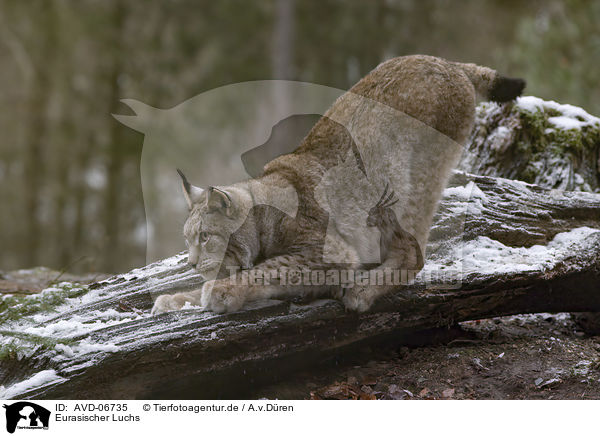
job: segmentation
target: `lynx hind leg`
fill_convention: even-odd
[[[384,295],[397,291],[401,287],[393,285],[387,285],[355,285],[351,288],[348,288],[343,291],[342,301],[346,309],[361,313],[369,310],[378,298]]]
[[[364,312],[370,309],[374,302],[380,297],[386,294],[399,291],[403,287],[413,282],[415,277],[423,266],[421,259],[416,268],[399,267],[395,262],[386,262],[379,267],[369,271],[370,274],[369,279],[373,278],[373,283],[362,285],[355,284],[353,287],[342,290],[342,296],[341,300],[347,309],[359,312]]]
[[[172,295],[162,295],[157,298],[151,311],[151,315],[157,315],[166,312],[180,310],[188,303],[193,306],[200,305],[201,301],[201,290],[185,293],[180,293]]]

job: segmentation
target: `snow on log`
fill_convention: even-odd
[[[577,191],[600,192],[600,119],[591,115],[581,108],[552,101],[547,101],[531,96],[518,97],[515,104],[482,103],[477,107],[475,125],[470,137],[459,168],[469,173],[514,179],[536,184],[542,187]]]
[[[446,190],[431,233],[426,264],[415,283],[379,300],[369,312],[360,315],[346,311],[340,302],[328,299],[304,303],[271,300],[250,304],[237,313],[218,315],[193,308],[152,317],[149,312],[155,298],[161,294],[189,290],[201,284],[198,276],[186,266],[184,253],[130,272],[87,286],[64,282],[35,295],[3,296],[0,307],[0,397],[49,399],[224,398],[240,396],[257,383],[277,380],[295,370],[362,343],[392,338],[397,343],[407,342],[416,332],[472,319],[522,313],[600,310],[600,194],[551,190],[513,180],[457,173]]]
[[[600,118],[591,115],[581,108],[552,101],[546,101],[533,96],[518,97],[515,104],[500,105],[492,102],[483,103],[477,106],[475,124],[459,167],[468,173],[521,180],[547,188],[592,192],[600,192]],[[590,334],[597,334],[600,330],[600,312],[571,313],[579,327]]]

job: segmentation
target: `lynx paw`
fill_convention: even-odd
[[[174,295],[162,295],[157,298],[151,311],[151,314],[154,315],[160,314],[166,312],[173,311],[181,309],[184,305],[186,300],[179,293]]]
[[[343,293],[342,301],[346,308],[346,309],[361,312],[367,311],[372,305],[376,297],[372,291],[368,287],[355,286],[351,288],[347,288],[342,291]]]
[[[245,301],[244,295],[239,286],[232,286],[228,283],[223,283],[219,281],[209,281],[204,284],[202,290],[202,306],[216,313],[234,312],[240,309],[243,305]]]

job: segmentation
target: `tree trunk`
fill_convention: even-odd
[[[50,3],[44,2],[42,14],[45,18],[42,25],[42,57],[36,59],[29,92],[28,105],[28,110],[30,117],[25,148],[25,167],[23,184],[25,196],[25,215],[27,219],[25,238],[25,265],[35,266],[39,260],[39,256],[42,245],[43,237],[40,207],[43,196],[47,194],[44,190],[44,175],[46,171],[46,163],[44,146],[47,141],[47,116],[48,102],[51,91],[51,71],[55,61],[54,56],[57,38],[56,19],[55,7]]]
[[[110,272],[118,271],[122,257],[120,253],[121,247],[121,232],[120,225],[122,169],[124,160],[122,128],[116,121],[111,119],[109,128],[110,134],[110,142],[108,147],[106,176],[107,182],[104,209],[105,251],[114,253],[114,256],[106,256],[104,270]],[[122,58],[123,54],[122,45],[123,29],[126,11],[124,3],[120,0],[115,3],[113,16],[115,33],[112,37],[112,49],[114,53],[114,62],[109,77],[111,86],[110,97],[110,113],[117,113],[119,105],[119,77],[122,72]]]
[[[299,368],[304,368],[332,355],[369,342],[391,340],[399,344],[410,342],[417,333],[467,320],[522,313],[600,310],[600,230],[600,212],[600,194],[551,191],[517,181],[456,173],[444,197],[433,227],[426,267],[413,284],[383,298],[366,314],[347,313],[339,301],[324,299],[307,304],[270,300],[250,304],[238,312],[222,315],[191,309],[151,316],[148,312],[158,294],[189,290],[199,285],[199,277],[185,265],[185,253],[78,290],[51,310],[4,324],[2,335],[11,338],[21,360],[5,357],[0,370],[0,384],[8,386],[3,395],[15,398],[233,398],[249,392],[259,383],[274,381]],[[446,267],[463,256],[466,260],[452,283],[427,277],[436,265]],[[42,337],[16,333],[16,321],[20,329],[30,326],[42,332],[55,325],[76,325],[75,333]],[[49,380],[35,387],[16,384],[43,370],[51,370]],[[457,209],[470,212],[464,220],[457,219]],[[463,195],[467,188],[472,188],[472,196]],[[497,251],[486,260],[486,254],[492,249]]]

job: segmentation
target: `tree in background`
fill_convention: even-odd
[[[346,89],[382,61],[393,56],[421,53],[489,65],[507,74],[528,78],[527,93],[581,106],[599,115],[600,101],[596,73],[600,57],[600,4],[581,0],[524,2],[513,0],[434,0],[312,1],[280,0],[255,2],[186,0],[127,2],[123,0],[33,1],[3,0],[0,6],[0,103],[4,109],[0,115],[0,194],[3,206],[0,211],[0,270],[41,265],[78,271],[126,271],[145,262],[145,225],[139,169],[142,136],[112,119],[111,113],[128,113],[118,99],[133,97],[158,108],[170,108],[195,95],[220,86],[250,80],[277,79],[301,80]]]
[[[517,35],[517,43],[509,52],[514,63],[518,65],[524,77],[528,79],[527,93],[547,99],[582,106],[591,113],[600,114],[600,89],[598,78],[600,63],[600,3],[582,0],[555,1],[547,3],[537,14],[520,20]]]

